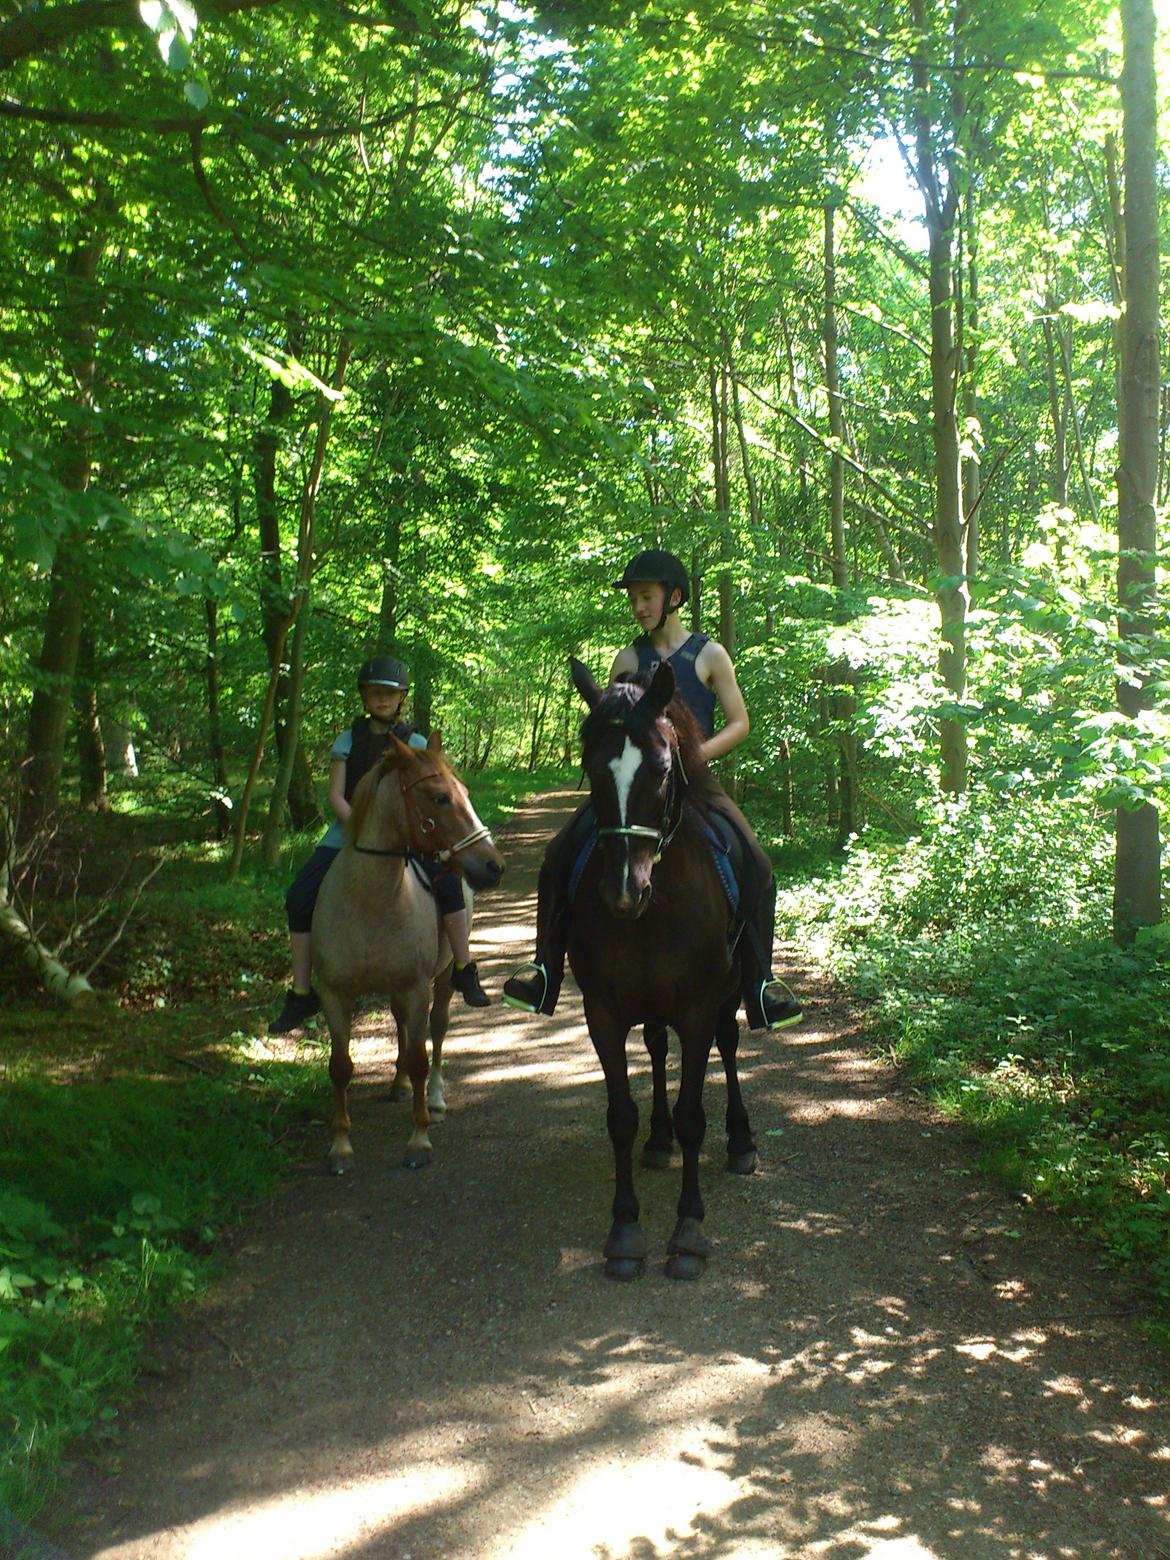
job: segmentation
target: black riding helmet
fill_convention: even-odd
[[[689,595],[689,575],[683,562],[675,554],[663,549],[649,549],[641,552],[628,562],[621,578],[612,582],[614,588],[627,589],[637,584],[650,583],[662,584],[665,592],[662,612],[657,628],[664,626],[670,612],[687,602]],[[671,592],[677,588],[682,595],[675,607],[670,605]]]
[[[384,656],[376,656],[363,663],[357,675],[358,690],[366,686],[378,686],[401,691],[407,690],[411,684],[409,670],[404,662],[394,657]]]

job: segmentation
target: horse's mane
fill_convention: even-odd
[[[351,810],[344,826],[347,837],[351,840],[358,839],[373,799],[378,781],[387,768],[384,755],[382,759],[371,767],[361,778],[355,788],[351,802]]]
[[[391,745],[376,764],[360,779],[355,789],[351,803],[351,812],[344,826],[348,839],[357,840],[373,801],[378,781],[384,774],[400,766],[405,761]],[[420,754],[424,752],[436,764],[436,772],[447,772],[458,778],[440,751],[428,748],[415,750]]]
[[[689,783],[688,799],[702,810],[723,792],[701,753],[703,736],[691,709],[677,694],[663,712],[675,729],[678,751]],[[654,672],[623,672],[604,692],[601,699],[582,723],[582,744],[587,747],[605,725],[629,712],[649,686]]]

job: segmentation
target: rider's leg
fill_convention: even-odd
[[[802,1007],[786,984],[773,974],[771,964],[775,915],[775,881],[771,865],[742,812],[730,798],[721,797],[712,805],[732,823],[744,846],[740,883],[741,912],[745,923],[739,945],[744,1009],[749,1028],[778,1030],[794,1026],[804,1018]]]
[[[451,977],[452,988],[459,991],[467,1005],[475,1007],[490,1006],[490,999],[480,984],[476,963],[470,957],[469,934],[469,922],[463,894],[462,881],[457,872],[447,869],[431,878],[436,900],[442,915],[443,926],[452,950],[454,965]]]
[[[553,1014],[563,979],[569,932],[570,912],[569,884],[574,864],[592,825],[592,806],[587,802],[548,844],[538,880],[536,951],[533,962],[516,969],[504,984],[503,1003],[524,1011]]]
[[[338,852],[337,848],[319,846],[295,878],[286,895],[286,908],[290,933],[292,972],[292,982],[279,1015],[268,1027],[271,1034],[287,1033],[300,1027],[306,1019],[319,1010],[320,1002],[311,985],[311,925],[314,906],[322,881]]]

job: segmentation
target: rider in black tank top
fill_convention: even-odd
[[[710,641],[708,636],[700,632],[695,632],[667,658],[675,674],[676,690],[691,710],[705,739],[712,738],[715,730],[716,695],[699,678],[695,663],[702,650]],[[642,634],[631,647],[637,655],[637,669],[643,672],[652,672],[663,659],[648,635]]]
[[[704,758],[713,758],[736,747],[748,735],[748,716],[730,659],[723,647],[698,631],[687,637],[672,614],[687,601],[690,581],[683,563],[671,553],[652,548],[633,559],[614,586],[627,591],[632,611],[643,628],[642,636],[617,656],[610,674],[611,682],[623,673],[652,670],[663,658],[670,660],[678,691],[696,717],[704,737]],[[771,866],[742,813],[731,799],[723,794],[711,804],[733,827],[745,847],[739,886],[744,927],[739,946],[745,1012],[751,1029],[783,1029],[801,1021],[804,1013],[790,990],[771,973],[775,892]],[[586,803],[548,845],[538,884],[537,948],[534,962],[515,971],[504,984],[503,1002],[526,1011],[552,1014],[560,991],[568,942],[571,873],[593,824],[591,804]],[[715,731],[715,705],[721,705],[726,725]]]

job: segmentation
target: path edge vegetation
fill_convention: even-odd
[[[317,1023],[287,1042],[267,1039],[267,1019],[279,1004],[287,957],[281,901],[289,867],[271,873],[257,861],[224,892],[226,844],[162,875],[168,909],[130,927],[116,970],[124,982],[121,1002],[110,993],[67,1015],[29,980],[19,998],[4,1005],[0,1103],[0,1550],[48,1508],[70,1459],[80,1453],[116,1466],[119,1414],[133,1393],[142,1351],[153,1328],[202,1296],[221,1271],[226,1242],[264,1200],[274,1195],[287,1168],[311,1153],[327,1107],[328,1038]],[[495,829],[535,790],[572,782],[565,770],[500,768],[476,775],[477,811]],[[186,949],[210,948],[216,967],[230,966],[235,988],[167,999],[179,978],[173,928],[186,926]],[[291,840],[290,856],[307,853],[315,839]],[[209,977],[207,963],[195,966],[195,980]]]

